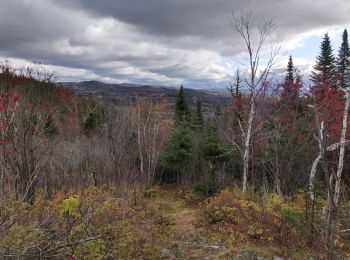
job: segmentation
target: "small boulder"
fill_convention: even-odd
[[[162,258],[169,259],[174,259],[176,258],[175,255],[174,251],[170,249],[166,248],[162,248],[161,251]]]

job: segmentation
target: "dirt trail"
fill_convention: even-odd
[[[185,202],[181,198],[177,197],[175,193],[170,191],[163,191],[154,200],[154,202],[164,215],[170,219],[173,230],[173,237],[172,250],[174,251],[176,259],[228,259],[226,255],[227,251],[225,248],[214,241],[210,241],[204,233],[204,230],[196,225],[198,221],[198,212],[196,208],[186,206]]]

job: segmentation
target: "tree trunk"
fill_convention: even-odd
[[[347,123],[348,114],[350,101],[350,90],[347,90],[345,96],[345,100],[343,116],[342,124],[342,128],[340,141],[340,145],[339,156],[337,172],[335,182],[335,188],[334,203],[336,207],[337,207],[339,199],[340,193],[341,177],[343,169],[344,164],[345,148],[346,141]]]
[[[339,144],[340,146],[338,163],[337,172],[336,174],[332,173],[329,181],[328,194],[328,210],[327,223],[328,227],[327,236],[328,259],[334,259],[334,243],[336,232],[336,227],[338,206],[340,194],[341,177],[343,169],[344,164],[345,150],[346,141],[347,123],[348,114],[350,102],[350,90],[346,90],[345,95],[345,101],[342,122],[342,128],[340,140]],[[334,186],[334,193],[333,190],[333,184]]]
[[[244,150],[243,161],[243,174],[242,191],[245,192],[247,191],[247,185],[249,170],[250,145],[251,139],[252,126],[255,114],[255,106],[254,99],[253,96],[251,102],[250,107],[249,116],[247,128],[247,132],[245,138]]]
[[[324,121],[322,121],[319,128],[319,134],[318,141],[319,149],[319,153],[317,157],[314,161],[311,168],[309,178],[309,192],[312,205],[313,204],[314,204],[315,197],[314,194],[314,182],[318,164],[320,162],[324,155],[324,150],[323,145],[324,147],[323,141],[324,143],[323,139]]]

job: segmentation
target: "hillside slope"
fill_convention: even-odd
[[[174,104],[178,93],[178,89],[169,87],[144,85],[126,84],[127,83],[119,84],[109,84],[97,81],[84,81],[82,82],[63,82],[62,85],[73,90],[77,94],[83,96],[89,96],[93,95],[98,96],[116,103],[120,103],[133,101],[137,97],[144,97],[146,96],[156,100],[163,98],[167,98],[170,103]],[[186,89],[186,96],[191,104],[195,104],[199,100],[201,101],[204,108],[210,108],[229,103],[231,99],[229,93],[225,91],[217,91],[193,89]]]

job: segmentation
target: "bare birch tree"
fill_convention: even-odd
[[[344,99],[343,107],[341,131],[339,142],[327,146],[325,141],[324,134],[325,129],[324,122],[318,118],[318,113],[316,104],[314,105],[316,117],[316,122],[318,130],[318,135],[316,138],[318,142],[319,152],[312,165],[309,177],[309,192],[312,205],[315,203],[314,186],[314,181],[316,174],[318,164],[324,159],[325,153],[339,149],[338,157],[337,170],[335,173],[333,170],[329,177],[328,184],[328,192],[327,215],[327,229],[326,240],[328,252],[328,259],[334,259],[334,243],[337,230],[336,229],[337,215],[339,203],[341,183],[342,179],[342,173],[344,165],[345,150],[345,146],[349,144],[350,141],[346,139],[347,128],[350,103],[350,86],[341,89],[344,93],[343,99]]]
[[[155,102],[147,98],[141,98],[143,99],[138,99],[134,109],[133,117],[135,129],[137,137],[138,150],[140,163],[140,173],[147,186],[151,185],[155,179],[155,175],[160,153],[165,144],[166,139],[170,129],[167,125],[167,120],[165,120],[166,101],[159,101]]]
[[[350,102],[350,86],[345,87],[347,88],[342,89],[344,92],[344,109],[342,117],[342,125],[339,146],[338,165],[336,174],[332,173],[329,180],[328,187],[328,208],[327,223],[328,229],[327,236],[328,258],[333,260],[334,252],[334,243],[336,232],[337,232],[336,228],[338,205],[339,205],[340,189],[344,164],[345,149],[347,128],[349,108]]]
[[[279,31],[277,26],[272,20],[260,21],[252,14],[247,14],[233,15],[232,25],[234,29],[243,41],[244,46],[248,54],[248,60],[246,65],[247,69],[247,74],[242,83],[246,90],[243,94],[247,96],[248,100],[248,107],[247,111],[239,111],[239,115],[237,119],[240,131],[240,137],[242,145],[239,145],[236,138],[232,138],[233,145],[239,150],[242,156],[243,165],[242,190],[246,192],[249,174],[249,163],[251,156],[252,137],[257,129],[253,129],[253,125],[256,118],[257,110],[257,102],[260,95],[264,92],[271,70],[277,61],[277,56],[283,44],[283,35]],[[262,56],[266,57],[266,62],[261,62]]]

